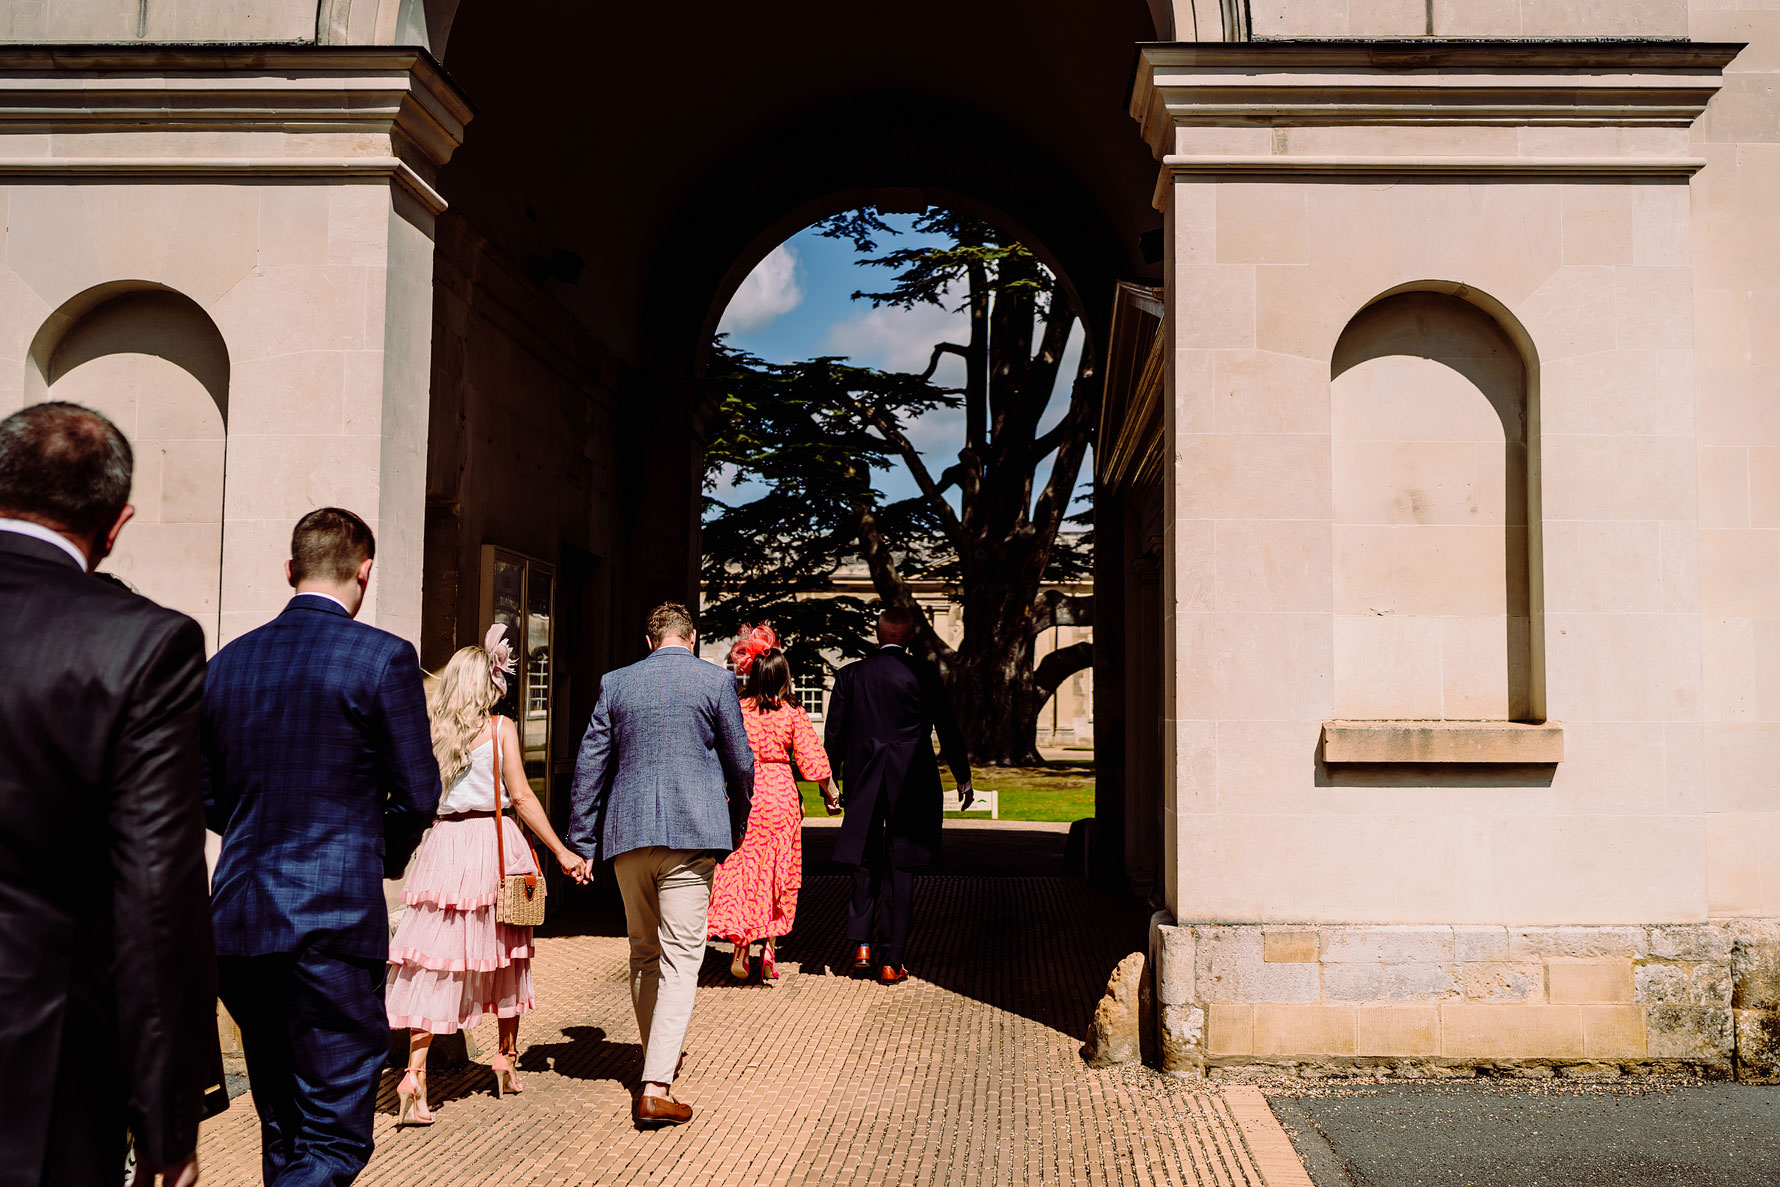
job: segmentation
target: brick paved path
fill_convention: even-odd
[[[366,1185],[667,1184],[1307,1184],[1265,1106],[1237,1091],[1212,1092],[1141,1069],[1089,1070],[1079,1058],[1080,1036],[1114,963],[1142,944],[1143,922],[1134,904],[1062,877],[932,877],[919,880],[910,982],[890,988],[844,976],[838,938],[846,884],[839,876],[809,877],[795,935],[785,942],[777,985],[736,985],[728,979],[726,944],[708,953],[679,1094],[698,1110],[690,1126],[641,1134],[629,1122],[629,1102],[641,1055],[625,984],[626,945],[608,912],[585,915],[563,934],[540,936],[534,970],[540,1007],[522,1026],[524,1094],[497,1102],[485,1063],[431,1074],[437,1124],[429,1129],[393,1130],[395,1076],[386,1074],[374,1158],[359,1182]],[[257,1184],[257,1125],[247,1098],[205,1128],[200,1160],[207,1187]],[[492,1021],[475,1032],[483,1053],[494,1049]]]

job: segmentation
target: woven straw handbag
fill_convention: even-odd
[[[502,818],[502,792],[503,774],[500,735],[497,719],[491,717],[495,787],[495,820],[497,832],[497,854],[499,875],[495,908],[496,922],[512,926],[535,927],[544,923],[547,887],[533,846],[527,841],[535,873],[507,875],[504,853],[504,826]]]

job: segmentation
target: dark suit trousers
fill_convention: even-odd
[[[301,953],[218,958],[221,998],[240,1029],[254,1101],[261,1120],[262,1174],[267,1187],[347,1187],[364,1167],[373,1149],[372,1123],[381,1074],[390,1050],[390,1032],[384,1008],[385,961],[337,956],[310,949]]]
[[[865,862],[854,867],[852,894],[846,918],[846,935],[850,945],[872,943],[875,929],[874,963],[899,968],[903,965],[905,948],[910,927],[914,873],[910,870],[897,868],[894,862],[891,834],[886,821],[880,817],[873,820],[864,850]]]

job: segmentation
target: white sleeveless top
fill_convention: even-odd
[[[495,807],[492,739],[477,746],[472,753],[470,764],[441,798],[437,811],[438,816],[477,811],[493,811]],[[511,793],[502,787],[502,808],[507,809],[512,807]]]

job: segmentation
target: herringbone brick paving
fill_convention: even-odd
[[[1090,1070],[1079,1057],[1080,1038],[1113,965],[1144,943],[1142,909],[1072,878],[960,876],[918,880],[910,982],[890,988],[849,977],[839,937],[847,881],[831,874],[807,879],[796,934],[785,941],[776,985],[731,983],[726,945],[713,945],[701,982],[685,1072],[675,1090],[697,1110],[688,1126],[641,1134],[629,1122],[629,1104],[641,1055],[625,984],[626,943],[610,922],[539,937],[534,970],[539,1006],[521,1028],[525,1093],[497,1101],[485,1063],[431,1073],[435,1126],[393,1130],[395,1074],[386,1074],[374,1157],[359,1183],[460,1187],[564,1183],[757,1185],[908,1184],[1260,1185],[1267,1182],[1245,1137],[1255,1118],[1233,1114],[1226,1095],[1138,1068]],[[249,1099],[242,1098],[202,1134],[201,1163],[208,1187],[258,1183],[257,1126]],[[1263,1158],[1277,1187],[1303,1173]],[[481,1052],[493,1050],[494,1026],[489,1019],[475,1033]]]

